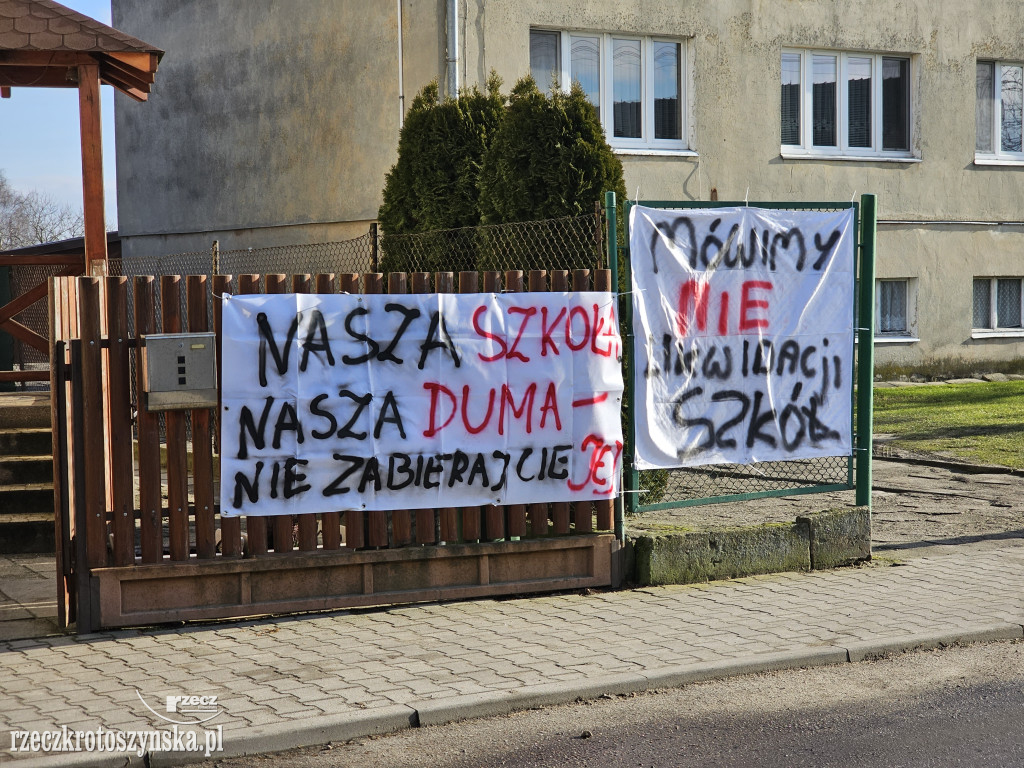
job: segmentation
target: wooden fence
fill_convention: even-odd
[[[61,585],[60,620],[83,631],[114,626],[596,586],[611,583],[611,553],[617,549],[613,529],[613,501],[379,511],[348,511],[290,516],[221,518],[216,501],[218,422],[215,410],[148,412],[137,396],[142,391],[146,334],[216,331],[220,353],[220,297],[225,294],[280,293],[424,293],[610,290],[609,270],[530,271],[483,272],[425,274],[358,274],[201,276],[54,278],[50,291],[57,554]]]

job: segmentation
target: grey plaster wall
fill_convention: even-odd
[[[336,229],[337,222],[367,222],[376,216],[385,171],[395,161],[399,119],[396,14],[394,4],[353,0],[302,0],[298,3],[269,0],[177,0],[169,4],[141,0],[113,0],[114,25],[141,36],[166,51],[150,101],[141,105],[120,97],[116,107],[119,222],[128,257],[133,256],[132,238],[149,237],[150,247],[185,251],[219,237],[223,247],[247,247],[245,230],[260,230],[261,244],[276,244],[280,238],[305,240]],[[406,0],[406,81],[411,94],[435,75],[443,58],[443,36],[438,33],[439,3]]]
[[[886,4],[864,0],[568,0],[462,0],[460,74],[465,84],[481,83],[493,67],[509,86],[528,70],[530,26],[672,36],[688,41],[691,156],[623,156],[628,192],[650,199],[708,199],[713,188],[722,200],[848,200],[867,191],[879,195],[879,277],[910,278],[917,342],[877,345],[877,362],[1008,359],[1022,354],[1024,343],[1015,339],[971,339],[971,277],[1024,275],[1024,211],[1024,167],[975,165],[975,62],[979,57],[1024,60],[1024,17],[1018,0],[906,0]],[[118,203],[126,254],[189,249],[218,237],[223,248],[313,240],[327,233],[359,234],[376,214],[385,173],[394,161],[399,126],[396,2],[229,0],[155,3],[144,0],[113,0],[115,25],[167,50],[150,104],[117,103]],[[780,53],[789,46],[906,54],[912,57],[913,159],[905,161],[783,159],[780,155]],[[445,0],[404,0],[405,103],[431,78],[445,79]]]

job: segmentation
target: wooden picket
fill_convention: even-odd
[[[612,528],[612,501],[402,510],[220,518],[217,502],[215,470],[220,443],[219,410],[204,408],[159,413],[147,410],[144,394],[147,334],[215,331],[219,356],[222,345],[221,298],[228,293],[384,293],[383,274],[263,275],[258,275],[119,278],[55,278],[51,298],[55,382],[55,458],[68,482],[55,484],[64,514],[57,517],[58,558],[63,580],[62,622],[78,621],[80,629],[171,620],[513,592],[608,584],[613,536],[577,537]],[[388,294],[567,290],[570,277],[566,271],[500,272],[390,274],[385,288]],[[591,290],[591,270],[572,272],[572,291]],[[599,269],[593,279],[594,290],[609,290],[610,274]],[[520,556],[535,558],[544,577],[532,577]],[[438,570],[420,585],[423,566]],[[325,569],[312,587],[310,568]],[[464,557],[476,557],[479,563],[466,571]],[[402,563],[410,563],[414,570],[397,576]]]

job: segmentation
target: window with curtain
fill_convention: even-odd
[[[559,36],[557,32],[539,31],[532,31],[530,37],[530,66],[533,77],[541,90],[549,91],[556,75],[560,70],[560,53]]]
[[[1015,331],[1024,328],[1024,311],[1021,306],[1024,295],[1021,278],[975,278],[973,282],[973,298],[972,325],[974,329],[1005,330]]]
[[[531,29],[530,34],[531,69],[539,85],[545,76],[550,82],[552,75],[563,90],[568,90],[575,81],[598,110],[610,144],[618,150],[687,150],[685,96],[685,45],[683,41],[614,33],[595,33],[539,29]]]
[[[781,142],[784,155],[875,157],[882,156],[911,157],[912,104],[911,61],[910,57],[865,53],[824,51],[783,50],[781,61]]]
[[[878,282],[876,316],[877,314],[877,332],[881,334],[893,334],[906,335],[909,329],[908,316],[908,280],[882,280]]]

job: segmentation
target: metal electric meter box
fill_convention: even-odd
[[[173,334],[152,334],[144,336],[146,409],[149,411],[210,408],[217,407],[218,401],[216,355],[216,338],[214,333],[177,333]]]

